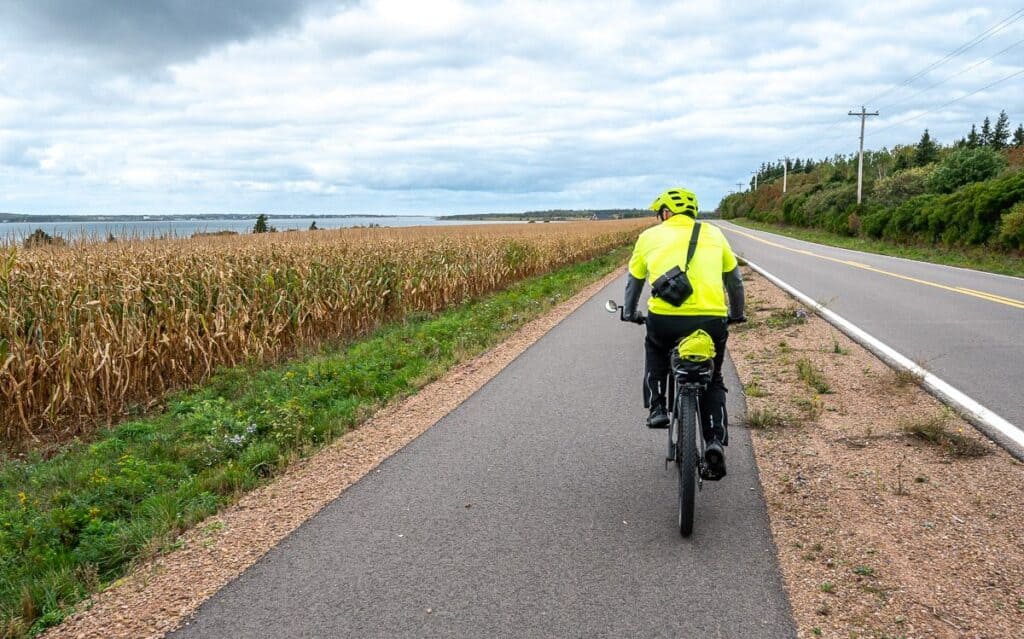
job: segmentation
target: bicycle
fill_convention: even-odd
[[[678,525],[681,536],[688,537],[692,534],[696,493],[702,489],[704,480],[715,481],[722,478],[712,474],[705,459],[706,443],[700,418],[700,403],[701,397],[710,384],[714,371],[714,360],[692,361],[680,357],[677,349],[673,348],[670,361],[670,377],[667,390],[667,404],[670,408],[670,425],[668,431],[668,451],[665,463],[675,462],[678,473]],[[623,307],[613,300],[609,300],[604,307],[611,313],[619,312],[623,320]],[[645,324],[645,316],[638,314],[632,321],[639,324]],[[745,322],[745,318],[728,319],[729,324]]]

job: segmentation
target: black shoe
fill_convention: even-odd
[[[726,467],[724,450],[722,445],[719,441],[715,440],[708,444],[705,450],[704,457],[707,469],[707,477],[704,479],[714,480],[718,480],[726,476]]]
[[[668,427],[670,420],[664,408],[660,406],[652,407],[646,423],[647,427],[653,429],[664,429]]]

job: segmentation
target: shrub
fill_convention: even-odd
[[[948,245],[983,245],[996,237],[1001,218],[1016,204],[1024,200],[1024,172],[1018,172],[1000,178],[965,186],[951,195],[940,197],[930,203],[924,208],[920,228],[929,241],[940,241]]]
[[[1006,165],[1006,159],[1004,155],[990,148],[984,147],[958,149],[948,155],[936,168],[928,180],[928,185],[930,190],[937,193],[950,193],[965,185],[986,180],[995,177]]]
[[[921,166],[897,172],[892,175],[876,180],[873,191],[874,199],[881,204],[888,206],[895,206],[912,197],[926,193],[928,189],[928,182],[935,169],[935,165]]]
[[[1024,249],[1024,201],[1017,204],[1007,213],[1002,218],[999,225],[998,240],[1000,244],[1009,248]]]
[[[24,248],[31,248],[45,246],[61,246],[65,245],[65,240],[60,237],[51,236],[39,227],[35,231],[24,239],[23,244]]]

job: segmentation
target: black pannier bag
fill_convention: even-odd
[[[658,278],[652,285],[652,294],[674,306],[680,306],[692,295],[693,289],[685,270],[694,256],[701,227],[701,223],[695,223],[690,240],[685,261],[682,269],[678,266],[674,267]]]

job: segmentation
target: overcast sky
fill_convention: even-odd
[[[1020,1],[974,4],[961,1],[807,2],[531,2],[260,0],[201,2],[190,0],[5,0],[0,6],[0,212],[97,212],[451,213],[646,206],[664,187],[690,186],[708,209],[763,161],[794,154],[817,157],[856,150],[857,120],[844,114],[864,102],[883,116],[869,120],[868,147],[915,141],[926,126],[943,143],[963,135],[972,123],[1006,108],[1015,126],[1024,118],[1024,74],[902,125],[898,123],[1024,69],[1024,16],[904,87],[901,82],[1020,9]]]

